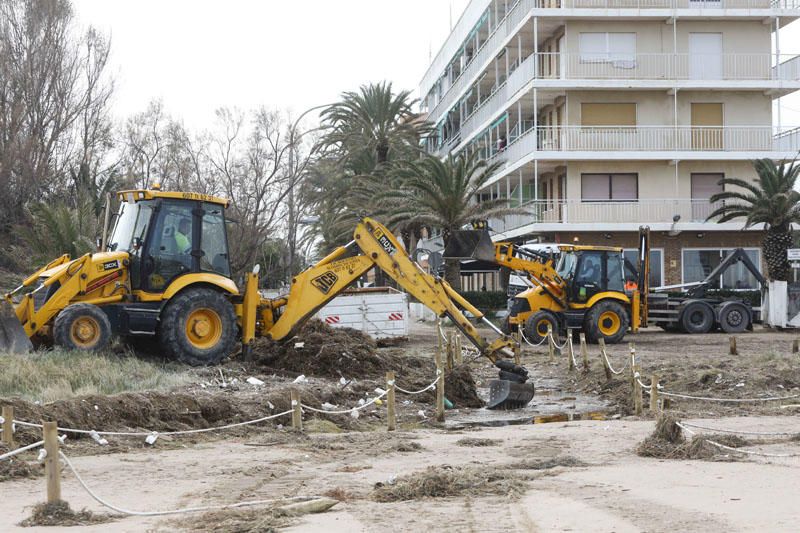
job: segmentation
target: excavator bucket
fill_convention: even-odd
[[[496,379],[489,382],[490,396],[487,408],[497,410],[506,410],[519,409],[525,407],[533,399],[535,392],[535,388],[533,383],[520,383],[508,380]]]
[[[474,259],[492,262],[495,258],[495,247],[487,230],[457,230],[452,233],[443,254],[444,258],[465,259]]]
[[[17,353],[26,353],[33,350],[33,346],[25,331],[20,323],[12,306],[8,301],[0,299],[0,353],[4,352]]]

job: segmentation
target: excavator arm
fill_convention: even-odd
[[[277,341],[288,339],[321,308],[374,266],[380,269],[406,291],[441,317],[448,317],[479,351],[500,369],[500,379],[490,384],[491,394],[490,407],[508,408],[526,405],[533,396],[533,385],[525,384],[528,370],[505,359],[513,356],[514,341],[500,331],[445,281],[423,271],[406,253],[394,236],[385,226],[370,218],[364,218],[356,225],[353,242],[337,249],[320,261],[294,277],[288,295],[274,299],[255,299],[251,294],[257,294],[257,274],[251,274],[248,278],[242,308],[243,343],[247,346],[257,336],[264,336]],[[500,335],[493,341],[486,340],[466,317],[464,311],[483,320]]]

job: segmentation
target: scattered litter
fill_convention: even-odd
[[[154,432],[152,433],[146,437],[145,441],[148,445],[152,445],[156,442],[158,438],[158,432]]]
[[[343,377],[341,377],[339,381],[340,385],[345,386],[350,382]]]
[[[294,347],[296,349],[300,349],[304,348],[305,344],[305,342],[295,342]]]
[[[375,387],[374,391],[377,395],[381,395],[385,393],[386,391],[383,389],[379,387]]]
[[[321,404],[322,409],[328,410],[332,410],[337,408],[339,406],[335,405],[334,405],[328,402],[325,402]]]
[[[739,388],[740,387],[744,387],[745,385],[745,383],[744,382],[740,382],[735,385],[735,387]]]
[[[366,403],[364,399],[362,398],[358,400],[358,404],[359,406],[363,406]]]
[[[36,461],[40,463],[43,462],[47,455],[47,451],[43,448],[42,447],[39,451]]]
[[[108,445],[108,441],[104,438],[99,435],[94,429],[90,433],[90,437],[96,442],[100,445],[103,446]]]
[[[418,417],[422,418],[426,418],[426,414],[425,414],[424,410],[418,410],[417,415]]]
[[[294,384],[298,384],[307,381],[307,379],[305,375],[304,374],[300,374],[293,382]]]
[[[350,416],[354,419],[358,419],[360,415],[358,410],[354,408],[350,412]]]
[[[250,384],[261,386],[259,385],[264,385],[264,381],[254,377],[248,377],[246,381]]]
[[[382,405],[383,401],[379,398],[374,401],[374,404],[378,406]]]

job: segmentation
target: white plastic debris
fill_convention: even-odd
[[[376,387],[374,391],[377,395],[381,395],[385,393],[386,391],[383,389],[379,387]]]
[[[359,406],[363,406],[366,403],[364,399],[362,398],[358,400],[358,404]]]
[[[151,434],[146,437],[145,441],[148,445],[152,445],[157,441],[158,437],[158,433],[156,432],[152,432]]]
[[[405,406],[410,405],[412,403],[411,400],[405,400],[401,403]]]
[[[338,406],[327,402],[323,402],[325,403],[322,403],[321,407],[326,410],[332,410],[336,408]]]
[[[64,434],[60,436],[59,435],[58,439],[60,443],[60,444],[64,444],[67,438],[67,434]]]
[[[47,451],[43,448],[42,447],[39,451],[37,458],[37,462],[41,462],[45,459],[47,455]]]
[[[99,411],[99,409],[98,405],[94,405],[94,407],[95,411]]]
[[[355,419],[358,419],[360,415],[358,410],[354,408],[350,412],[350,416]]]
[[[349,382],[344,377],[340,377],[339,383],[343,386],[347,385]]]
[[[304,348],[305,343],[303,342],[295,342],[294,347],[296,349],[300,349]]]
[[[393,485],[395,484],[397,479],[397,475],[396,474],[392,474],[387,481],[388,486],[389,485]]]
[[[104,438],[99,435],[95,430],[91,430],[89,436],[96,442],[100,445],[103,446],[108,445],[108,441]]]
[[[275,406],[269,401],[268,400],[267,404],[270,410],[274,410]]]
[[[303,374],[301,374],[292,382],[296,384],[301,383],[307,381],[306,376]]]
[[[426,418],[426,414],[425,414],[424,410],[419,410],[417,413],[417,415],[421,418]]]
[[[246,381],[250,384],[253,385],[264,385],[264,381],[254,377],[248,377]]]
[[[745,383],[744,382],[740,382],[735,385],[735,387],[739,388],[740,387],[744,387],[745,385]]]

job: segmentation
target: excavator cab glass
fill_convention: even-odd
[[[577,302],[586,302],[596,294],[606,291],[623,292],[625,286],[622,255],[618,252],[603,250],[583,250],[562,255],[563,261],[558,267],[564,266],[566,275],[561,275],[570,282],[571,300]],[[574,256],[574,260],[568,257]]]

